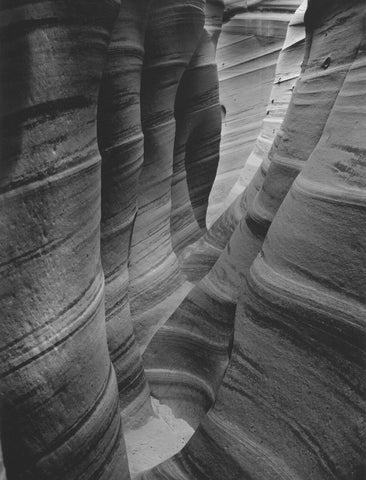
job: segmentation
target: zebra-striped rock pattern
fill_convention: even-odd
[[[321,136],[304,168],[294,182],[272,223],[262,249],[252,265],[246,279],[241,284],[232,355],[214,405],[182,452],[171,460],[140,476],[141,479],[230,479],[246,478],[255,480],[312,479],[316,480],[345,479],[359,480],[364,477],[366,436],[364,426],[365,410],[365,325],[366,303],[364,286],[366,281],[365,270],[359,268],[366,263],[366,246],[363,228],[366,218],[366,164],[365,160],[366,92],[365,6],[361,1],[328,2],[320,13],[316,11],[316,3],[312,1],[306,17],[312,41],[308,63],[315,78],[317,54],[327,47],[328,54],[336,64],[338,55],[345,57],[332,74],[344,74]],[[324,70],[324,56],[318,56],[318,76],[322,77]]]
[[[145,352],[144,361],[153,394],[170,405],[176,415],[181,416],[195,426],[209,405],[213,403],[216,392],[227,364],[233,336],[235,309],[240,281],[245,277],[262,244],[267,227],[263,231],[262,224],[267,219],[262,217],[262,211],[257,208],[250,209],[234,232],[222,254],[206,277],[195,286],[164,326],[160,328]],[[275,185],[272,190],[273,212],[277,209],[284,197],[286,189],[293,179],[286,170],[278,173],[275,169],[266,179],[266,185]],[[303,110],[297,108],[298,88],[289,108],[293,114],[283,122],[291,121],[296,112],[303,115]],[[300,131],[285,144],[289,146],[296,144]],[[269,197],[264,189],[258,195],[260,199]],[[313,131],[309,131],[308,145],[312,145]],[[327,111],[322,104],[322,109],[325,123]],[[276,144],[273,151],[277,151],[280,144]],[[305,151],[304,160],[308,159]],[[180,393],[174,394],[175,388]]]
[[[107,333],[110,355],[116,371],[123,415],[125,422],[135,424],[146,419],[152,412],[147,384],[140,356],[140,351],[136,343],[130,312],[128,292],[129,286],[128,259],[133,224],[137,211],[137,199],[138,183],[144,156],[144,142],[141,123],[140,92],[141,77],[144,58],[144,39],[150,5],[149,0],[129,0],[122,3],[118,19],[113,30],[99,96],[98,115],[98,142],[102,157],[102,185],[101,250],[102,264],[105,276],[105,300]]]
[[[270,95],[278,57],[285,38],[289,20],[301,1],[298,0],[295,8],[291,10],[287,8],[277,11],[274,4],[282,5],[284,1],[280,0],[269,6],[257,1],[252,5],[248,5],[250,11],[243,12],[243,8],[233,8],[229,14],[227,6],[224,17],[224,22],[217,49],[217,60],[220,84],[220,97],[226,111],[226,115],[223,123],[219,165],[214,185],[210,197],[207,221],[209,227],[222,212],[223,202],[235,182],[251,152],[261,128],[262,120],[266,113],[268,99]]]
[[[0,350],[2,409],[2,445],[8,480],[35,480],[128,479],[129,475],[122,432],[116,377],[109,356],[106,338],[104,307],[104,280],[100,258],[100,192],[101,182],[100,159],[96,138],[97,97],[112,27],[119,8],[119,1],[76,1],[1,2],[1,33],[2,149],[0,191],[0,213],[1,217],[0,250],[1,345]]]
[[[161,304],[177,290],[184,280],[180,273],[178,261],[172,247],[170,228],[171,196],[171,182],[173,171],[174,143],[175,135],[174,102],[180,80],[192,57],[203,31],[204,19],[204,0],[194,0],[187,2],[164,0],[155,0],[151,7],[145,39],[145,61],[142,74],[141,95],[141,114],[144,137],[144,157],[138,190],[138,212],[135,222],[132,238],[130,260],[130,303],[137,339],[143,350],[162,320]]]
[[[175,101],[176,134],[175,138],[172,193],[171,230],[173,247],[178,257],[184,248],[202,236],[206,229],[206,216],[209,194],[215,178],[218,162],[221,127],[221,111],[220,107],[217,68],[215,58],[217,40],[220,33],[224,5],[222,1],[216,2],[207,1],[205,7],[205,25],[200,41],[188,67],[185,71],[180,82]]]
[[[299,74],[304,55],[305,30],[303,20],[307,2],[305,1],[294,14],[289,23],[285,40],[279,56],[273,84],[265,117],[262,123],[262,128],[251,153],[244,166],[239,179],[230,192],[225,201],[227,208],[212,225],[204,236],[197,242],[186,249],[183,254],[183,261],[182,270],[190,281],[200,280],[212,267],[226,245],[236,226],[245,213],[262,185],[269,166],[268,154],[273,141],[280,127],[288,107],[296,80]],[[243,185],[247,185],[246,190]]]

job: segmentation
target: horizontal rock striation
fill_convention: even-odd
[[[218,161],[221,129],[221,109],[219,99],[217,68],[215,58],[217,40],[221,29],[221,22],[224,6],[222,1],[217,2],[206,2],[205,9],[205,25],[200,41],[188,67],[184,72],[178,88],[175,103],[176,134],[175,138],[172,193],[171,230],[173,247],[178,257],[185,247],[201,237],[206,229],[206,214],[208,203],[208,198],[215,178]]]
[[[270,7],[262,5],[262,2],[251,2],[249,12],[244,4],[245,9],[235,8],[231,10],[232,16],[226,17],[219,40],[217,52],[217,60],[220,83],[220,97],[226,111],[226,115],[223,123],[219,165],[216,180],[210,196],[207,221],[209,226],[223,212],[223,202],[235,182],[250,154],[261,128],[262,120],[266,112],[267,104],[271,90],[279,53],[282,47],[286,34],[289,20],[296,9],[300,4],[299,0],[294,10],[286,9],[278,11],[274,9],[274,5],[283,5],[283,0],[273,2]],[[231,9],[226,5],[225,14]]]
[[[268,153],[275,137],[280,127],[288,107],[296,80],[299,74],[304,55],[305,30],[303,20],[307,2],[303,2],[291,19],[288,26],[286,38],[279,56],[276,71],[265,118],[262,124],[262,129],[238,181],[234,186],[226,201],[228,207],[212,225],[204,236],[196,243],[188,247],[182,255],[183,261],[182,270],[190,281],[200,280],[212,267],[226,245],[236,226],[251,204],[256,194],[263,184],[269,165]],[[244,190],[243,183],[249,185]],[[254,175],[253,169],[258,169]],[[253,178],[248,182],[248,176]]]
[[[105,276],[105,300],[107,333],[110,355],[116,371],[124,423],[133,424],[141,422],[152,412],[146,380],[140,356],[140,351],[136,343],[130,312],[128,292],[129,286],[128,259],[133,225],[137,212],[137,203],[138,183],[144,156],[144,141],[141,123],[140,92],[141,76],[144,57],[144,39],[150,5],[149,0],[129,0],[123,2],[118,18],[113,30],[99,95],[98,114],[98,142],[102,157],[101,250],[102,264]]]
[[[2,2],[0,20],[1,48],[2,136],[1,141],[0,222],[4,227],[0,233],[0,296],[1,324],[0,365],[2,404],[2,447],[8,480],[35,480],[128,479],[129,475],[121,424],[116,377],[108,354],[104,309],[104,280],[100,258],[100,192],[101,182],[100,159],[96,138],[96,116],[98,92],[113,23],[118,13],[119,1]]]
[[[0,7],[1,100],[0,219],[0,341],[0,480],[129,480],[130,474],[137,480],[362,480],[366,471],[365,393],[366,243],[364,232],[366,210],[366,8],[364,0],[309,0],[308,10],[296,0],[184,0],[115,0],[3,1]],[[265,92],[272,88],[263,126],[240,178],[228,195],[226,210],[209,230],[205,228],[221,192],[213,192],[211,210],[206,208],[213,180],[224,195],[237,178],[238,167],[256,136]],[[222,93],[220,105],[216,49],[223,21],[225,25],[219,48]],[[225,122],[221,164],[217,174],[221,121]],[[260,165],[248,186],[247,174],[253,164]],[[282,48],[272,86],[274,62],[281,44]]]
[[[245,276],[261,247],[268,225],[263,225],[267,221],[266,212],[256,206],[268,201],[269,196],[264,188],[258,193],[255,205],[242,220],[231,237],[228,245],[210,272],[187,296],[165,325],[161,327],[151,342],[144,355],[144,361],[153,394],[172,408],[176,415],[181,416],[195,426],[204,412],[213,401],[227,364],[231,346],[234,324],[235,309],[238,296],[238,286]],[[293,179],[290,175],[290,169],[272,168],[264,184],[272,189],[269,205],[273,212],[278,209]],[[296,115],[304,115],[304,109],[297,106],[301,99],[300,86],[296,90],[284,123],[284,128],[291,123]],[[299,130],[286,142],[278,142],[273,149],[273,157],[280,157],[281,150],[292,149],[304,132]],[[314,147],[316,140],[314,129],[319,130],[316,125],[306,133],[309,137],[308,142],[309,148]],[[324,115],[323,125],[331,108],[331,102],[327,109],[319,103]],[[296,154],[304,161],[308,158],[309,150]],[[307,69],[298,83],[306,82]],[[294,159],[296,174],[298,164]],[[180,394],[173,394],[176,389]]]
[[[260,253],[256,258],[240,288],[240,298],[236,314],[233,349],[229,366],[220,387],[215,403],[186,447],[176,457],[141,475],[140,479],[239,479],[274,480],[311,478],[315,480],[346,479],[358,480],[364,477],[366,437],[363,424],[366,408],[364,397],[365,387],[365,270],[360,268],[366,261],[366,246],[363,231],[366,212],[365,188],[366,184],[365,139],[362,133],[366,126],[366,85],[365,8],[363,3],[350,1],[328,3],[320,24],[312,25],[313,1],[308,11],[308,27],[312,40],[307,67],[314,74],[307,81],[323,79],[328,94],[335,97],[324,128],[320,125],[321,135],[304,168],[297,177],[274,219]],[[317,96],[309,95],[308,106],[315,109]],[[333,62],[334,66],[330,84],[324,78]],[[333,61],[324,69],[324,50]],[[288,131],[289,141],[297,131]]]
[[[262,127],[251,152],[243,168],[240,173],[240,176],[225,199],[224,204],[226,207],[230,206],[237,196],[242,193],[254,175],[257,169],[268,155],[270,148],[277,133],[280,128],[286,113],[296,81],[300,73],[304,55],[305,40],[304,16],[307,6],[307,0],[304,0],[291,18],[287,28],[287,33],[278,58],[274,79],[265,116],[262,122]]]
[[[173,251],[170,232],[171,194],[175,133],[174,102],[180,80],[192,57],[203,31],[204,19],[204,2],[200,0],[181,3],[177,1],[155,0],[151,8],[145,40],[145,61],[142,74],[141,95],[141,108],[142,128],[144,135],[144,159],[139,183],[138,200],[138,212],[135,222],[132,238],[130,260],[130,305],[137,339],[143,350],[165,316],[162,310],[162,303],[176,291],[183,282],[177,258]]]

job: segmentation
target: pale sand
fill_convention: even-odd
[[[133,479],[136,474],[148,469],[162,462],[181,450],[195,432],[190,425],[182,419],[175,418],[171,410],[168,406],[162,404],[156,399],[152,398],[152,404],[156,417],[151,417],[147,423],[136,430],[125,431],[125,439],[131,478]]]

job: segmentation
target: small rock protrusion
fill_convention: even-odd
[[[321,67],[324,69],[327,69],[329,66],[331,62],[331,58],[328,56],[324,61]]]

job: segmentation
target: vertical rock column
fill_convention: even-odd
[[[186,246],[199,239],[206,230],[206,214],[208,203],[208,199],[216,173],[218,161],[221,127],[221,111],[219,99],[217,68],[215,58],[217,41],[220,33],[223,10],[223,1],[216,2],[208,1],[205,6],[205,26],[200,41],[189,65],[182,77],[177,93],[175,105],[176,131],[172,188],[172,203],[171,224],[172,242],[174,250],[178,256]]]
[[[178,262],[172,248],[170,229],[171,199],[171,183],[173,168],[173,154],[175,133],[174,104],[179,82],[192,57],[202,33],[204,18],[204,0],[196,0],[181,2],[177,0],[155,0],[151,9],[145,42],[145,62],[142,76],[141,105],[142,124],[144,135],[144,161],[139,184],[138,211],[132,238],[130,265],[130,293],[131,309],[137,338],[143,350],[164,317],[164,302],[178,290],[183,281],[180,274]]]
[[[191,67],[195,70],[196,78],[191,80],[192,90],[196,92],[191,102],[195,104],[195,122],[192,126],[191,134],[187,140],[185,165],[186,165],[188,189],[195,217],[202,230],[206,230],[206,216],[208,205],[208,200],[216,175],[219,159],[221,132],[222,115],[219,96],[219,83],[216,60],[216,49],[221,29],[223,10],[223,2],[207,0],[205,7],[205,26],[200,45],[193,58]]]
[[[116,371],[123,416],[126,424],[135,424],[143,420],[151,413],[150,398],[139,350],[136,342],[131,318],[128,293],[129,283],[128,263],[130,243],[133,225],[137,210],[137,199],[138,183],[144,155],[144,143],[141,122],[140,93],[141,75],[144,56],[144,39],[150,5],[150,0],[126,0],[121,6],[119,16],[113,30],[100,92],[98,110],[98,141],[102,156],[102,207],[101,230],[101,253],[106,285],[105,292],[107,333],[110,355]]]
[[[1,2],[1,76],[2,118],[0,200],[0,275],[1,320],[0,370],[3,401],[2,445],[8,480],[50,480],[128,479],[129,475],[121,426],[116,378],[107,349],[104,309],[104,281],[100,258],[100,160],[96,139],[96,118],[97,96],[112,26],[120,5],[114,1],[76,1]]]

